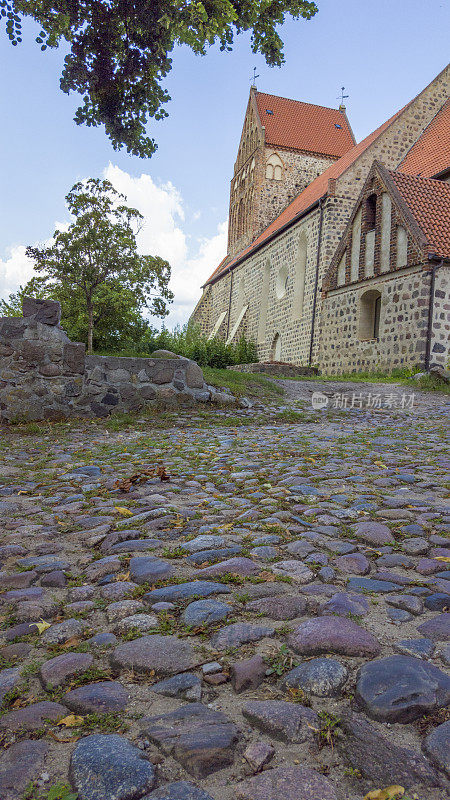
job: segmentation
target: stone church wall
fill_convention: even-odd
[[[283,162],[282,178],[279,180],[266,178],[264,173],[263,182],[259,189],[259,194],[255,229],[256,237],[283,211],[285,207],[319,175],[323,173],[336,159],[318,155],[304,153],[297,151],[266,146],[264,164],[271,155],[277,154]]]
[[[434,308],[433,323],[430,353],[430,366],[441,366],[448,369],[450,368],[450,265],[444,265],[436,270],[434,298]]]
[[[318,245],[319,211],[315,209],[238,265],[234,270],[230,320],[227,329],[231,330],[239,312],[238,288],[242,277],[248,306],[246,325],[247,335],[258,343],[258,358],[262,361],[274,358],[274,343],[277,332],[281,340],[280,359],[302,365],[308,365],[311,332],[312,310]],[[324,202],[323,221],[319,259],[319,277],[312,363],[322,366],[319,351],[322,328],[326,339],[331,337],[329,329],[330,319],[322,316],[321,283],[345,230],[353,208],[374,160],[378,159],[390,169],[395,169],[443,104],[448,94],[450,67],[448,67],[421,94],[328,189],[328,195]],[[212,284],[210,296],[204,295],[209,311],[201,318],[209,334],[212,330],[221,312],[228,312],[230,297],[230,273]],[[294,282],[299,243],[304,230],[308,243],[303,310],[300,320],[293,318]],[[369,363],[382,359],[387,369],[402,363],[419,363],[422,358],[409,351],[410,344],[394,342],[396,351],[389,358],[387,353],[366,346],[367,355],[358,359]],[[277,277],[284,266],[287,272],[286,294],[280,300],[276,295]],[[201,302],[195,311],[194,320],[203,313]],[[338,311],[335,316],[336,325],[341,322]],[[339,292],[334,301],[345,300]],[[403,271],[398,280],[407,280]],[[442,326],[441,333],[446,335],[448,329]],[[333,337],[339,337],[339,325]],[[448,300],[439,298],[445,306]],[[324,367],[329,368],[329,356]],[[267,223],[273,222],[273,217],[267,219]],[[331,312],[327,305],[326,316]],[[415,339],[422,334],[416,331]],[[268,264],[268,278],[265,272]]]
[[[388,273],[358,285],[330,291],[322,303],[321,341],[319,359],[321,372],[325,374],[339,374],[356,371],[388,371],[396,367],[424,367],[425,361],[429,303],[430,273],[420,269],[412,268],[400,273]],[[362,296],[370,290],[379,291],[381,295],[381,307],[379,333],[378,339],[361,339]]]
[[[184,358],[130,358],[85,356],[85,345],[71,342],[59,326],[44,324],[31,317],[23,318],[0,318],[0,421],[47,420],[75,417],[107,417],[111,412],[136,410],[150,403],[171,404],[224,400],[205,384],[202,371],[196,363]]]

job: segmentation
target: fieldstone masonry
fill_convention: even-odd
[[[60,326],[60,304],[27,298],[24,303],[24,318],[0,318],[0,421],[59,419],[75,416],[86,417],[106,417],[114,411],[137,410],[150,403],[168,405],[201,402],[229,402],[234,399],[205,385],[201,368],[194,361],[161,351],[159,358],[131,358],[86,356],[84,344],[71,342]]]
[[[295,210],[275,222],[284,200],[309,185],[328,165],[302,155],[292,156],[276,148],[283,165],[283,181],[266,179],[257,157],[251,170],[253,148],[262,149],[262,143],[255,134],[252,140],[252,116],[247,114],[232,185],[230,208],[230,235],[228,257],[203,287],[203,293],[191,317],[205,334],[236,340],[242,332],[257,343],[258,359],[262,362],[273,360],[318,367],[326,373],[425,365],[430,272],[422,269],[424,257],[416,258],[410,243],[407,252],[406,264],[396,265],[396,239],[391,242],[391,270],[384,269],[381,243],[375,242],[373,264],[364,276],[365,240],[361,244],[359,273],[365,288],[381,292],[383,307],[379,341],[362,341],[358,334],[360,288],[354,283],[344,292],[340,285],[322,293],[323,283],[374,160],[388,169],[401,171],[402,161],[448,99],[450,66],[447,66],[413,101],[354,150],[352,160],[344,155],[342,169],[309,194],[297,215]],[[449,265],[436,271],[430,366],[446,367],[448,363],[449,319]],[[247,225],[239,227],[239,203],[247,213]],[[273,226],[262,241],[255,244],[256,238],[270,222]],[[396,231],[397,221],[403,225],[394,208],[392,214],[392,236]],[[247,168],[247,161],[251,165],[244,181],[235,179]],[[235,332],[235,325],[244,307],[247,311]],[[367,219],[362,216],[363,240],[367,231]],[[265,148],[265,159],[272,152]],[[381,205],[377,215],[381,223]]]

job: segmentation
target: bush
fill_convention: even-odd
[[[255,343],[248,340],[243,336],[235,343],[227,344],[219,338],[208,339],[201,331],[199,327],[187,324],[183,327],[178,327],[171,331],[164,328],[158,331],[150,327],[143,331],[142,335],[137,342],[123,342],[125,346],[114,352],[108,351],[110,355],[119,355],[149,357],[153,351],[160,349],[168,350],[195,361],[201,366],[206,366],[221,369],[234,364],[249,363],[257,361],[257,351]]]

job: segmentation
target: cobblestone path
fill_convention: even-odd
[[[450,530],[448,432],[448,398],[438,394],[420,394],[411,410],[391,401],[390,407],[333,408],[333,395],[361,390],[361,386],[287,382],[287,399],[277,407],[185,412],[135,420],[26,426],[0,431],[0,595],[2,623],[0,634],[0,799],[45,798],[50,787],[64,783],[81,800],[361,800],[370,791],[397,784],[405,789],[404,800],[445,800],[449,795],[450,760],[449,667]],[[311,391],[319,388],[329,395],[326,409],[311,410]],[[376,385],[372,392],[401,395],[405,388]]]

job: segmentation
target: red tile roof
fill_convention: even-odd
[[[403,199],[409,208],[427,240],[429,252],[434,254],[441,258],[450,258],[450,184],[443,181],[404,174],[396,171],[388,171]]]
[[[338,110],[258,92],[255,95],[261,124],[265,127],[265,136],[266,144],[322,154],[337,158],[342,156],[356,143],[345,113]]]
[[[439,174],[450,168],[450,98],[440,110],[408,153],[398,168],[402,173],[430,178]]]
[[[268,239],[278,231],[301,215],[327,193],[329,179],[341,176],[346,170],[378,137],[401,113],[402,109],[374,131],[360,143],[356,145],[337,161],[332,164],[296,197],[270,225],[246,248],[225,264],[222,261],[206,282],[206,284],[218,277]]]

